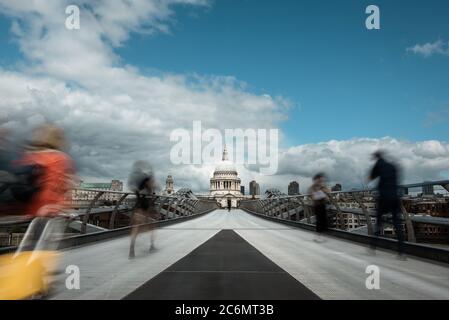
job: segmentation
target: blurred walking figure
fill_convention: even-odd
[[[2,255],[0,261],[0,299],[20,299],[40,296],[48,294],[51,282],[49,275],[57,266],[57,251],[61,236],[73,216],[67,213],[65,194],[71,189],[74,173],[74,165],[69,156],[63,151],[67,144],[63,130],[55,125],[45,124],[34,130],[26,151],[11,166],[11,174],[14,180],[7,184],[9,193],[13,200],[11,210],[32,219],[16,252],[12,254]]]
[[[227,199],[227,207],[229,213],[231,210],[232,204],[231,199]]]
[[[138,161],[134,163],[133,168],[128,180],[128,185],[131,191],[135,193],[136,197],[136,202],[131,222],[132,227],[131,234],[131,238],[129,254],[129,258],[135,258],[135,245],[136,239],[139,233],[145,231],[150,231],[150,238],[151,242],[149,251],[155,250],[154,242],[155,240],[155,231],[151,223],[160,220],[160,215],[155,204],[155,198],[151,197],[155,192],[155,185],[154,174],[151,166],[148,162],[142,161]],[[144,226],[143,224],[149,224]]]
[[[378,191],[377,206],[377,214],[375,236],[377,237],[381,235],[383,231],[383,223],[382,219],[385,214],[392,213],[393,224],[398,240],[398,250],[399,258],[405,259],[403,247],[404,238],[400,216],[400,199],[398,191],[398,171],[395,165],[385,160],[383,151],[375,151],[372,156],[376,162],[371,172],[369,179],[370,181],[379,178],[377,187]],[[371,249],[375,249],[377,245],[377,239],[374,239],[371,243]]]
[[[25,172],[29,178],[28,184],[23,186],[16,192],[24,203],[24,214],[34,218],[27,231],[19,247],[18,252],[34,249],[38,245],[48,245],[50,240],[58,233],[63,233],[70,216],[66,213],[68,208],[65,199],[65,194],[72,188],[75,172],[74,164],[72,160],[63,150],[68,146],[64,132],[61,128],[51,124],[44,124],[34,130],[28,149],[19,160],[14,163],[15,172]]]
[[[327,211],[326,206],[328,202],[329,198],[328,199],[329,190],[326,185],[326,177],[323,173],[319,173],[314,176],[312,185],[307,192],[311,195],[313,202],[313,206],[316,219],[316,231],[318,235],[314,240],[318,242],[322,242],[321,234],[327,229]]]

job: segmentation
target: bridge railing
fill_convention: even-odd
[[[376,204],[375,199],[377,194],[375,190],[370,189],[368,190],[337,191],[328,193],[329,200],[328,213],[329,224],[331,228],[347,231],[357,232],[366,227],[366,234],[371,236],[374,235],[376,216]],[[285,195],[272,196],[266,199],[252,200],[243,200],[240,204],[241,208],[269,217],[311,225],[315,225],[315,216],[313,210],[313,202],[310,194],[306,194],[289,196]],[[442,226],[449,226],[449,218],[434,217],[426,215],[425,219],[420,215],[416,215],[410,212],[406,209],[410,201],[415,198],[408,196],[408,188],[412,188],[433,185],[442,185],[448,191],[449,181],[435,181],[401,186],[402,193],[401,204],[402,221],[408,242],[416,242],[415,229],[415,223],[422,223],[424,219],[426,224]],[[392,224],[391,215],[386,215],[382,221],[386,224]],[[349,229],[347,228],[356,224],[357,228]],[[357,223],[349,223],[356,219]],[[445,201],[449,203],[449,197]]]
[[[80,229],[80,234],[66,233],[60,236],[61,239],[59,245],[60,249],[113,238],[129,234],[129,231],[132,226],[130,222],[136,199],[133,193],[127,192],[104,190],[80,189],[73,190],[90,192],[94,194],[94,198],[88,199],[84,198],[83,201],[88,201],[87,209],[83,210],[68,210],[80,218],[75,221]],[[161,217],[160,221],[147,223],[148,225],[152,224],[161,227],[196,217],[218,208],[216,201],[200,200],[195,197],[192,193],[183,192],[179,194],[167,195],[151,195],[146,197],[155,200],[156,209],[160,212]],[[10,216],[0,220],[0,229],[6,230],[21,229],[23,233],[32,219],[21,216],[15,217]],[[102,196],[108,194],[116,194],[116,198],[114,206],[107,209],[99,209],[97,205],[101,204]],[[98,228],[92,232],[87,233],[88,228],[93,229],[95,222],[93,217],[97,215],[102,215],[107,217],[107,227]],[[14,251],[20,239],[16,237],[18,241],[11,243],[5,247],[0,248],[0,254],[3,253]],[[118,217],[125,215],[127,219],[125,224],[117,225]]]
[[[215,208],[215,203],[196,199],[192,193],[186,193],[184,192],[180,194],[166,195],[149,195],[145,197],[154,201],[156,209],[161,214],[161,220],[166,220],[170,219],[186,217],[202,213]],[[128,192],[103,190],[83,189],[75,189],[73,190],[94,192],[95,196],[91,199],[86,211],[80,214],[82,217],[82,222],[81,233],[85,234],[88,223],[95,223],[91,219],[92,215],[92,211],[104,195],[109,194],[113,194],[117,195],[115,203],[109,217],[108,229],[112,230],[116,228],[116,220],[122,205],[126,200],[128,212],[131,214],[135,204],[136,198],[135,194]]]
[[[78,197],[73,200],[68,200],[69,208],[71,203],[80,200],[88,203],[87,207],[80,210],[69,209],[67,210],[72,213],[77,217],[74,222],[79,230],[79,234],[85,234],[93,230],[93,233],[101,233],[118,229],[122,229],[130,226],[132,215],[136,200],[136,196],[130,192],[76,188],[72,191],[80,191],[89,192],[91,196]],[[191,193],[175,194],[171,195],[149,195],[147,198],[154,200],[156,210],[160,213],[161,221],[174,220],[179,221],[184,218],[196,216],[217,209],[216,201],[199,200]],[[12,234],[23,233],[32,219],[24,216],[12,216],[0,219],[0,230],[9,234],[9,238],[12,239]],[[115,195],[114,205],[104,209],[99,208],[106,195]],[[101,223],[99,223],[99,217],[101,217]],[[74,234],[67,234],[68,237]]]

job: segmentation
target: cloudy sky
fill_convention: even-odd
[[[214,166],[174,165],[170,162],[170,133],[177,128],[191,130],[193,121],[201,120],[204,128],[226,129],[231,128],[280,129],[279,169],[275,176],[261,176],[258,171],[241,168],[241,177],[246,187],[251,179],[259,180],[262,188],[277,187],[285,191],[289,180],[298,180],[303,192],[316,171],[326,171],[332,183],[339,182],[347,189],[362,186],[370,166],[369,153],[378,148],[386,149],[401,165],[405,182],[449,178],[449,69],[449,3],[445,1],[377,1],[381,14],[381,30],[366,30],[365,25],[367,1],[293,1],[161,0],[71,0],[0,0],[0,125],[22,135],[43,121],[55,122],[66,129],[71,141],[70,153],[76,161],[80,177],[89,181],[101,181],[116,178],[125,180],[133,162],[142,159],[152,162],[161,184],[168,173],[174,175],[176,187],[189,187],[198,192],[207,191]],[[65,27],[66,7],[75,3],[80,9],[80,30],[70,30]]]

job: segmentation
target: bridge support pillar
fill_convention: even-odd
[[[267,204],[266,200],[261,200],[262,214],[267,215]]]
[[[81,233],[84,234],[86,233],[88,220],[89,220],[90,214],[94,206],[97,201],[105,192],[98,192],[95,196],[94,198],[89,205],[89,206],[83,218],[83,222],[81,228]]]
[[[354,193],[352,195],[356,202],[358,203],[364,214],[366,221],[368,233],[370,236],[374,235],[374,231],[371,219],[371,217],[366,207],[362,201],[359,197],[359,196]]]
[[[299,216],[300,210],[300,206],[302,207],[304,218],[306,217],[306,206],[304,201],[302,200],[304,199],[298,198],[298,200],[300,204],[301,205],[297,207],[296,216],[296,221],[300,221],[301,220]]]
[[[176,208],[175,210],[173,203],[174,205],[174,200],[170,199],[168,202],[167,214],[167,218],[170,219],[171,219],[175,218],[175,214]]]
[[[111,230],[115,228],[115,219],[118,212],[118,209],[121,204],[125,199],[128,195],[129,194],[123,194],[120,198],[115,207],[111,215],[109,223],[109,229]]]
[[[304,213],[306,220],[308,224],[311,224],[311,217],[314,213],[313,212],[312,206],[308,201],[307,204],[304,200],[303,205],[304,205],[303,210],[304,208]],[[310,200],[311,202],[311,199]]]
[[[297,198],[294,198],[293,202],[292,206],[293,204],[293,213],[295,216],[295,221],[298,221],[299,219],[299,214],[301,205]],[[292,217],[291,220],[293,220]]]
[[[410,215],[407,211],[401,201],[401,210],[404,217],[406,229],[407,231],[407,240],[410,242],[416,242],[416,238],[414,230],[413,223],[410,217]]]
[[[337,201],[332,194],[327,195],[329,196],[329,200],[334,207],[336,208],[337,212],[337,217],[341,217],[342,215],[341,209]]]

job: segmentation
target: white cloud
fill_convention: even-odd
[[[381,139],[356,139],[340,141],[334,140],[317,144],[308,144],[290,148],[281,155],[279,167],[279,174],[284,176],[283,182],[280,186],[285,190],[289,180],[302,180],[303,192],[310,183],[310,178],[318,172],[325,172],[332,183],[341,183],[345,188],[362,187],[366,185],[366,179],[373,164],[371,154],[377,149],[385,150],[389,158],[399,166],[403,183],[420,182],[427,180],[443,179],[445,171],[449,170],[449,143],[433,140],[418,142],[401,141],[393,138],[386,137]]]
[[[425,57],[429,57],[437,54],[449,56],[449,42],[447,43],[443,42],[440,38],[440,40],[434,42],[434,43],[416,44],[415,46],[407,48],[407,52],[411,52],[415,54],[421,55]]]
[[[141,32],[167,30],[173,15],[172,5],[182,3],[186,5],[206,5],[203,0],[167,1],[75,1],[81,8],[81,29],[72,31],[65,28],[65,16],[64,9],[68,1],[20,1],[14,2],[0,0],[0,10],[15,19],[13,31],[27,62],[23,68],[14,70],[0,70],[0,124],[24,133],[31,127],[45,120],[55,122],[67,129],[72,143],[71,153],[77,161],[80,173],[83,177],[100,179],[125,178],[134,160],[147,159],[155,165],[160,178],[171,172],[180,184],[191,183],[197,190],[209,184],[194,166],[171,167],[169,159],[170,142],[169,133],[176,128],[190,129],[194,120],[201,120],[204,128],[273,128],[285,117],[285,109],[290,103],[284,99],[252,94],[246,90],[246,84],[230,76],[211,76],[164,74],[158,76],[144,75],[135,67],[122,64],[113,49],[128,38],[130,32]]]
[[[0,125],[10,128],[23,135],[39,122],[52,121],[66,128],[71,141],[71,153],[76,160],[80,174],[85,178],[98,180],[116,178],[125,179],[134,160],[147,159],[154,165],[161,185],[169,172],[174,176],[176,187],[188,186],[197,191],[207,191],[213,166],[171,166],[169,159],[169,133],[176,128],[191,128],[193,120],[201,120],[204,128],[275,128],[284,119],[290,102],[282,97],[274,97],[268,94],[258,95],[248,92],[244,83],[230,76],[214,76],[163,74],[159,76],[142,74],[135,66],[125,65],[113,49],[123,44],[132,32],[168,32],[174,18],[173,4],[196,6],[208,5],[204,0],[144,0],[53,1],[12,1],[0,0],[0,12],[9,16],[14,20],[12,31],[25,58],[23,66],[12,70],[0,70]],[[370,165],[368,155],[373,149],[381,146],[393,150],[403,163],[404,168],[416,168],[408,171],[408,179],[418,181],[439,177],[442,171],[448,170],[448,144],[436,141],[413,143],[386,138],[337,141],[293,147],[280,153],[280,171],[278,176],[260,176],[254,171],[240,169],[243,183],[247,186],[251,179],[259,180],[262,188],[277,187],[285,190],[289,180],[299,179],[303,187],[316,171],[326,171],[333,181],[338,181],[347,186],[360,184]],[[64,9],[66,4],[78,4],[81,8],[81,30],[66,30]]]

